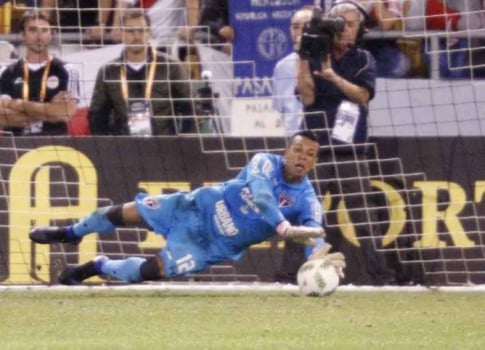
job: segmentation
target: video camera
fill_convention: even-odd
[[[303,31],[298,52],[302,59],[309,59],[321,61],[326,58],[332,48],[334,37],[337,33],[343,32],[345,25],[345,20],[341,17],[333,18],[325,17],[323,13],[320,9],[314,9],[312,17],[310,21],[304,25]]]

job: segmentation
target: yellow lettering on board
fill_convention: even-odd
[[[406,223],[406,204],[399,192],[390,185],[380,180],[372,180],[371,182],[373,187],[379,189],[385,195],[389,219],[389,225],[386,232],[383,233],[382,244],[385,247],[392,243],[403,231]]]
[[[69,147],[59,146],[43,146],[26,153],[19,158],[12,168],[9,180],[9,276],[5,283],[31,283],[37,280],[49,282],[50,260],[50,246],[36,244],[33,253],[31,240],[27,237],[32,226],[49,226],[56,220],[76,220],[97,208],[97,175],[94,167],[90,160],[82,153]],[[51,189],[55,186],[56,191],[65,191],[64,201],[69,198],[69,193],[73,191],[67,186],[75,186],[79,195],[77,200],[67,205],[52,205]],[[79,246],[80,264],[92,258],[96,252],[96,239],[87,239]],[[68,167],[74,170],[78,178],[78,183],[66,182],[53,183],[50,178],[51,171],[60,171],[62,176]]]
[[[438,221],[441,220],[446,226],[455,246],[460,247],[471,247],[476,244],[467,237],[464,229],[460,221],[459,215],[465,206],[466,202],[466,195],[464,190],[457,184],[452,182],[438,181],[415,181],[414,186],[420,189],[422,193],[422,232],[421,239],[413,243],[415,247],[431,248],[434,247],[446,247],[446,242],[438,238]],[[447,191],[449,196],[449,202],[447,208],[443,210],[438,210],[438,195],[439,191]]]

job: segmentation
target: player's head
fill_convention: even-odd
[[[144,11],[137,9],[131,9],[124,12],[121,17],[122,35],[122,40],[125,46],[126,50],[136,53],[145,50],[149,44],[151,34],[150,27],[150,19]]]
[[[297,50],[297,46],[302,34],[303,28],[305,24],[311,20],[313,13],[313,6],[303,6],[302,8],[296,11],[293,15],[291,19],[290,28],[290,33],[293,44],[296,45],[295,50]]]
[[[297,132],[291,136],[285,151],[284,176],[286,181],[290,183],[299,183],[309,171],[314,167],[318,157],[319,145],[316,135],[311,130],[303,130]]]
[[[345,26],[343,32],[338,34],[335,36],[334,45],[337,49],[345,49],[356,45],[361,38],[365,31],[365,20],[366,22],[365,12],[358,4],[353,1],[347,0],[342,0],[333,5],[328,14],[329,17],[334,18],[342,17],[345,21]]]
[[[47,51],[52,40],[52,27],[49,18],[43,12],[36,10],[27,10],[21,17],[18,22],[21,38],[26,48],[28,56],[34,54],[41,54],[47,52]]]

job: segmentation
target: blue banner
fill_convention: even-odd
[[[235,32],[235,38],[233,54],[235,64],[234,73],[237,82],[234,93],[236,97],[271,96],[271,79],[275,63],[293,50],[289,29],[292,15],[298,9],[305,5],[313,4],[312,0],[229,0],[230,20]]]

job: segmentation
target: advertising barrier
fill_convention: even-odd
[[[161,237],[145,230],[122,230],[101,239],[95,234],[78,246],[60,245],[41,246],[32,244],[27,236],[32,225],[58,225],[71,223],[98,207],[132,200],[136,192],[143,191],[152,194],[194,189],[200,186],[223,181],[238,173],[237,167],[228,167],[228,156],[233,164],[243,165],[261,144],[245,140],[247,147],[244,152],[201,152],[200,138],[192,137],[153,137],[23,138],[1,137],[0,148],[0,284],[54,283],[56,274],[68,263],[85,262],[100,253],[115,257],[150,254],[159,250],[164,243]],[[369,284],[360,258],[362,239],[370,240],[378,248],[382,246],[387,258],[397,271],[398,283],[452,284],[485,283],[485,234],[482,229],[483,223],[485,184],[485,159],[481,153],[485,139],[481,137],[462,138],[376,138],[380,158],[396,159],[395,163],[373,169],[375,176],[372,181],[381,213],[380,220],[382,235],[378,237],[358,237],[344,215],[327,214],[328,224],[339,227],[339,233],[327,239],[347,255],[347,283]],[[281,263],[282,241],[272,240],[252,247],[239,262],[226,264],[200,276],[211,279],[272,281]],[[218,149],[220,139],[204,139],[205,150]],[[322,191],[322,206],[327,209],[334,197]],[[265,140],[275,146],[284,146],[284,138]],[[241,139],[226,139],[226,145],[240,145]]]

